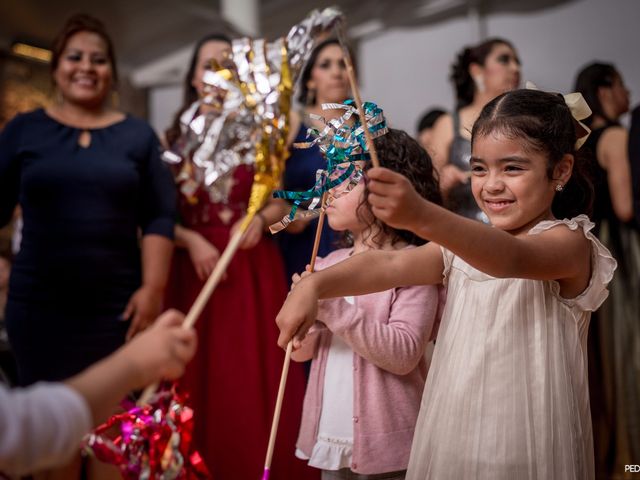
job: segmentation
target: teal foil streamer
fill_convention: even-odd
[[[290,213],[279,223],[272,226],[272,231],[279,231],[295,219],[296,214],[303,203],[309,202],[308,210],[314,210],[318,205],[323,194],[328,191],[349,180],[344,192],[351,190],[359,181],[362,177],[362,170],[356,167],[356,162],[369,160],[370,156],[366,144],[363,125],[358,114],[354,101],[350,99],[341,104],[322,104],[323,110],[334,109],[340,109],[346,111],[340,118],[327,121],[322,117],[312,117],[323,121],[325,127],[321,130],[309,127],[306,135],[314,140],[293,146],[299,148],[308,148],[317,145],[327,161],[327,166],[325,170],[319,170],[316,175],[316,182],[311,189],[304,191],[294,191],[278,190],[273,193],[274,197],[288,200],[293,202]],[[372,102],[365,102],[363,106],[365,113],[367,127],[374,138],[384,135],[388,130],[382,109]]]

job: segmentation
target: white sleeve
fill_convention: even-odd
[[[9,390],[0,384],[0,470],[10,474],[24,474],[63,463],[68,460],[77,449],[82,438],[92,427],[91,412],[84,398],[74,390],[60,383],[40,383],[26,389]]]

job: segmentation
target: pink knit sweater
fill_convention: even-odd
[[[316,324],[300,349],[294,353],[294,359],[301,361],[313,359],[310,376],[304,401],[303,415],[297,447],[309,457],[316,442],[321,411],[325,369],[332,334],[340,335],[353,350],[354,398],[354,440],[351,470],[361,474],[373,474],[403,470],[407,468],[413,434],[427,373],[427,367],[424,356],[425,346],[435,333],[444,301],[443,287],[429,286],[412,286],[356,297],[353,305],[342,298],[324,300],[319,303],[318,320],[328,328]],[[346,259],[349,249],[341,249],[318,261],[316,266],[319,270]]]

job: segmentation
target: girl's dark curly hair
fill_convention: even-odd
[[[473,63],[483,66],[487,58],[496,45],[506,45],[515,51],[515,49],[509,41],[501,38],[491,38],[477,45],[464,48],[458,55],[456,61],[452,64],[450,77],[455,89],[458,110],[472,103],[475,93],[476,88],[475,83],[469,71],[469,67]]]
[[[429,154],[420,146],[418,142],[404,131],[390,128],[388,133],[374,140],[381,166],[399,173],[406,177],[421,196],[441,206],[442,202],[437,174]],[[410,231],[395,229],[385,224],[373,215],[368,198],[369,190],[365,180],[365,190],[360,203],[357,208],[356,213],[359,220],[367,225],[363,236],[365,242],[369,242],[378,247],[384,243],[385,239],[390,238],[392,244],[402,241],[412,245],[421,245],[427,242]],[[352,240],[346,234],[342,246],[352,246]],[[371,162],[366,162],[365,171],[372,167]]]
[[[521,89],[502,94],[487,104],[482,111],[472,130],[472,147],[477,138],[496,132],[503,134],[508,138],[526,142],[527,147],[537,152],[541,152],[548,157],[547,177],[552,180],[553,170],[566,153],[574,156],[573,172],[563,191],[556,194],[552,204],[552,212],[556,218],[571,218],[582,213],[590,215],[593,203],[594,192],[592,183],[591,162],[587,155],[576,151],[575,144],[577,137],[583,134],[582,129],[574,119],[561,94],[532,90]]]

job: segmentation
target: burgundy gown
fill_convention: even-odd
[[[195,442],[215,480],[257,480],[261,479],[284,354],[277,344],[278,330],[274,320],[288,292],[281,256],[272,239],[265,235],[255,247],[249,250],[238,250],[227,270],[227,276],[216,289],[196,325],[199,343],[198,350],[183,379],[183,386],[190,396],[195,413]],[[227,205],[211,203],[205,191],[198,194],[198,204],[191,205],[180,195],[180,212],[182,225],[199,232],[222,253],[229,239],[231,226],[245,213],[252,182],[252,170],[246,167],[238,167],[234,175],[235,182]],[[317,471],[294,456],[304,394],[305,380],[301,365],[291,363],[272,465],[271,480],[318,479]],[[168,305],[187,313],[204,283],[198,279],[186,250],[177,248],[175,254],[167,299]]]

